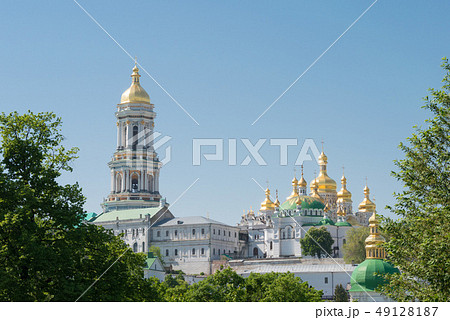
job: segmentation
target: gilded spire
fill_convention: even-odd
[[[306,180],[304,178],[303,165],[301,165],[301,178],[298,184],[300,188],[306,188],[307,184]]]
[[[376,212],[375,211],[369,219],[369,223],[370,235],[366,238],[365,242],[366,254],[366,259],[385,259],[385,250],[381,246],[385,241],[384,237],[380,235],[379,228],[379,221],[376,216]]]
[[[275,207],[274,203],[270,200],[270,191],[268,187],[265,191],[266,198],[265,199],[261,204],[260,212],[261,211],[273,210]]]
[[[278,191],[276,188],[276,201],[274,203],[275,207],[279,207],[280,206],[280,202],[278,198]]]

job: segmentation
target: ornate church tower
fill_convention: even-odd
[[[153,146],[153,133],[155,113],[148,94],[140,85],[138,69],[136,64],[133,69],[131,86],[123,93],[115,115],[117,119],[117,149],[108,165],[111,171],[111,192],[102,204],[104,212],[115,210],[120,210],[155,207],[159,207],[161,198],[159,191],[159,173],[161,165]]]

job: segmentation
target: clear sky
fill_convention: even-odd
[[[171,137],[172,160],[161,170],[160,191],[171,204],[198,178],[197,183],[173,206],[172,211],[177,216],[202,215],[231,224],[237,223],[244,209],[258,208],[265,195],[252,178],[279,191],[281,201],[290,194],[294,163],[305,138],[313,138],[319,147],[323,138],[329,162],[329,175],[337,181],[339,189],[343,164],[355,207],[361,202],[366,176],[380,213],[389,214],[383,207],[394,203],[393,192],[401,190],[401,185],[390,176],[394,160],[402,157],[396,146],[412,134],[412,125],[421,124],[430,115],[420,107],[429,87],[440,88],[442,76],[441,57],[450,56],[450,1],[379,1],[253,126],[254,120],[353,22],[373,1],[111,1],[78,0],[80,4],[169,92],[199,123],[192,121],[153,80],[142,72],[141,83],[149,94],[157,112],[156,130]],[[61,177],[61,183],[79,182],[87,199],[86,210],[100,212],[100,203],[110,190],[110,174],[107,165],[116,147],[116,127],[114,113],[123,91],[129,87],[133,62],[72,0],[60,1],[3,1],[0,13],[0,96],[0,112],[51,111],[62,117],[66,145],[80,147],[79,159],[74,163],[74,172]],[[279,165],[279,149],[266,142],[260,150],[267,165],[228,166],[226,148],[224,161],[203,161],[201,166],[192,166],[192,138],[223,138],[227,148],[228,139],[250,139],[254,145],[259,138],[297,138],[301,145],[289,148],[288,166]],[[318,166],[310,161],[305,163],[305,177],[309,183]],[[237,160],[239,165],[248,153],[238,140]]]

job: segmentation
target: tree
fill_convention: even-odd
[[[348,302],[349,300],[349,295],[348,293],[340,283],[338,286],[337,284],[335,288],[334,301],[337,302]]]
[[[216,271],[216,272],[198,283],[191,285],[186,295],[186,300],[194,302],[234,302],[245,301],[246,294],[245,287],[245,279],[237,274],[237,273],[230,268],[225,268],[225,269]]]
[[[276,273],[272,272],[267,274],[252,274],[246,279],[247,297],[247,301],[251,301],[255,302],[259,301],[264,302],[318,302],[322,301],[322,291],[317,290],[309,286],[307,282],[303,282],[300,278],[289,272],[285,273]]]
[[[82,296],[81,301],[127,301],[140,299],[143,276],[144,255],[130,252],[124,242],[103,228],[83,223],[84,215],[83,206],[85,200],[78,184],[61,186],[56,182],[62,171],[72,171],[70,164],[76,158],[77,148],[66,150],[62,143],[64,139],[61,133],[61,120],[52,113],[44,113],[34,114],[30,111],[22,116],[15,112],[8,115],[1,113],[0,119],[0,301],[75,301],[98,278],[97,283]],[[100,280],[100,275],[117,260],[117,261]]]
[[[407,143],[401,143],[399,147],[405,154],[405,159],[395,161],[398,170],[391,174],[403,184],[403,192],[395,194],[396,204],[388,208],[397,215],[400,219],[385,218],[382,227],[390,236],[390,240],[385,244],[387,255],[387,260],[400,269],[401,273],[389,276],[390,285],[384,285],[381,292],[397,301],[450,301],[450,252],[449,248],[450,238],[450,83],[450,66],[446,58],[442,65],[446,73],[443,80],[444,86],[440,90],[430,89],[430,96],[425,97],[425,103],[424,108],[431,112],[432,117],[427,120],[424,128],[415,126],[415,132],[407,139]]]
[[[366,257],[365,244],[365,240],[369,235],[369,227],[358,227],[356,228],[352,228],[346,232],[346,242],[343,247],[344,256],[343,256],[345,263],[358,264],[364,261]]]
[[[334,242],[330,234],[325,227],[316,228],[312,226],[306,233],[305,237],[300,240],[303,255],[317,256],[320,260],[323,254],[326,258],[327,254],[331,254],[332,250],[332,245]]]
[[[165,265],[165,263],[162,255],[161,254],[160,248],[152,245],[149,249],[149,252],[152,252],[154,255],[155,256],[160,260],[164,267]]]

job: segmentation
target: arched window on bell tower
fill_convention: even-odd
[[[138,184],[138,176],[135,172],[132,176],[131,180],[132,192],[138,192],[139,187]]]

